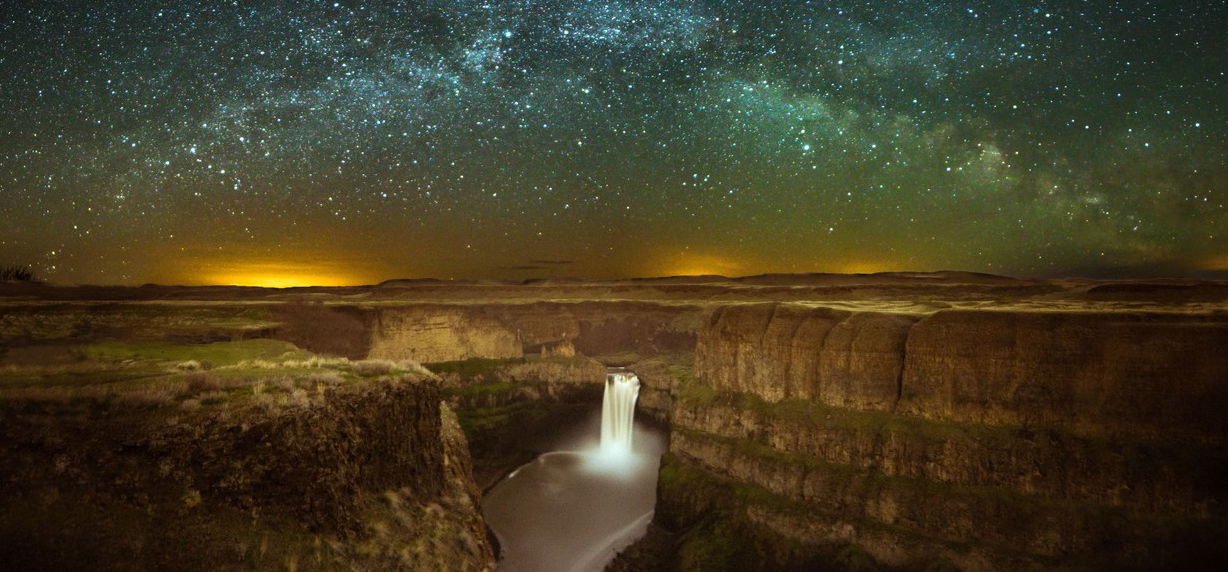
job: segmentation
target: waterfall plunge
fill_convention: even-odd
[[[604,391],[601,427],[601,449],[604,454],[630,455],[634,423],[634,409],[640,386],[638,378],[634,373],[619,371],[608,373]]]
[[[663,435],[647,427],[634,428],[634,409],[640,385],[637,375],[617,368],[607,373],[600,422],[600,442],[596,437],[592,418],[584,426],[583,435],[559,444],[564,449],[546,453],[512,473],[483,497],[483,513],[503,547],[499,569],[503,572],[589,572],[603,570],[617,552],[644,535],[653,514],[659,459],[666,447]]]

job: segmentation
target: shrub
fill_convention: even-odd
[[[0,282],[31,282],[35,281],[35,275],[31,267],[26,265],[7,265],[0,267]]]
[[[288,392],[296,389],[296,384],[294,378],[287,376],[278,376],[271,379],[271,383]]]
[[[398,362],[395,364],[396,369],[402,370],[423,377],[431,377],[435,376],[432,372],[423,366],[417,361],[405,359]]]
[[[305,390],[301,389],[296,389],[291,392],[289,402],[292,405],[298,407],[306,407],[311,405],[311,399]]]
[[[175,388],[157,387],[122,393],[118,395],[118,401],[126,405],[138,407],[157,407],[172,402],[176,393]]]
[[[195,373],[187,376],[186,379],[188,392],[195,394],[216,391],[222,389],[222,385],[220,381],[210,375],[202,373]]]
[[[313,373],[304,376],[303,380],[308,384],[331,386],[340,384],[344,382],[344,378],[340,374],[331,371],[327,372]]]
[[[225,402],[226,398],[226,394],[221,391],[209,391],[197,395],[195,399],[199,400],[202,405],[217,405]]]
[[[391,361],[385,360],[364,360],[351,363],[351,371],[356,374],[362,376],[372,376],[388,374],[393,370],[394,365]]]

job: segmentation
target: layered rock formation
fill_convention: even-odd
[[[3,478],[0,482],[0,529],[7,540],[0,556],[8,569],[80,568],[87,562],[142,568],[213,569],[223,565],[255,568],[375,566],[382,569],[418,569],[430,562],[447,561],[450,569],[493,570],[493,559],[476,506],[476,491],[468,471],[468,452],[454,418],[440,409],[440,393],[432,380],[389,379],[349,383],[283,407],[216,407],[196,415],[139,405],[37,403],[7,400],[3,402]],[[445,530],[453,531],[442,541],[433,537]]]
[[[410,359],[424,363],[465,360],[475,357],[497,359],[521,357],[522,345],[515,332],[509,330],[502,324],[479,313],[459,308],[421,307],[404,307],[377,313],[372,343],[369,353],[369,357],[387,359]]]
[[[900,411],[928,418],[973,423],[1057,426],[1081,434],[1127,434],[1219,440],[1228,434],[1228,355],[1228,316],[1139,313],[1038,313],[983,311],[942,311],[919,321],[909,337]]]
[[[704,314],[699,307],[674,305],[669,306],[639,302],[583,302],[561,303],[538,302],[529,304],[406,304],[368,309],[372,316],[370,357],[394,359],[412,359],[425,363],[455,361],[477,358],[505,359],[537,354],[549,357],[581,354],[589,356],[614,356],[625,353],[627,359],[661,353],[690,351],[694,346],[695,332]]]
[[[591,358],[573,356],[503,360],[472,359],[464,361],[428,365],[442,378],[445,395],[457,412],[468,439],[474,460],[476,481],[484,488],[492,485],[506,473],[550,448],[550,438],[558,427],[568,426],[592,411],[592,405],[599,402],[607,368]]]
[[[731,306],[717,310],[699,335],[693,380],[677,380],[669,415],[674,429],[661,487],[660,523],[681,530],[707,525],[715,512],[755,542],[739,549],[769,568],[829,563],[851,544],[881,565],[908,566],[944,562],[968,569],[1178,565],[1202,562],[1218,549],[1207,536],[1228,530],[1222,511],[1228,455],[1223,451],[1228,357],[1215,349],[1228,347],[1228,320],[1204,315],[1170,315],[941,311],[925,316],[843,311],[773,304]]]
[[[1225,560],[1228,417],[1228,322],[1222,284],[1172,282],[1103,284],[1089,281],[1030,281],[957,273],[912,274],[679,278],[635,282],[490,284],[394,283],[368,288],[279,291],[145,288],[103,293],[146,302],[83,302],[101,291],[62,289],[44,295],[74,303],[13,302],[0,315],[0,346],[119,336],[198,341],[272,336],[327,355],[426,360],[441,376],[487,481],[535,449],[516,440],[599,402],[603,365],[632,365],[642,383],[638,412],[672,427],[671,449],[661,467],[655,563],[666,569],[826,569],[830,568],[1017,569],[1191,568]],[[457,554],[484,552],[473,519],[459,518],[474,494],[451,472],[464,465],[453,437],[433,460],[447,469],[415,476],[380,502],[337,513],[339,493],[362,482],[315,475],[321,493],[292,518],[342,523],[355,536],[384,538],[360,551],[337,550],[350,562],[377,567],[394,564],[399,521],[458,532]],[[308,418],[273,432],[332,453],[338,445],[309,440],[307,432],[346,432],[345,425],[319,425]],[[270,482],[211,506],[264,507],[291,488]],[[29,490],[23,497],[28,512],[70,493]],[[435,486],[438,511],[412,499],[414,486]],[[222,468],[211,479],[243,491],[242,471]],[[191,300],[234,300],[238,296],[261,304],[197,304]],[[245,467],[263,461],[232,451]],[[384,474],[380,459],[368,458],[374,474]],[[218,435],[244,434],[232,424]]]

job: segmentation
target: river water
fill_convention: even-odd
[[[585,572],[602,570],[617,552],[642,536],[652,516],[659,459],[666,447],[664,436],[658,431],[640,423],[609,419],[610,411],[621,411],[623,415],[633,415],[633,404],[611,403],[612,394],[618,394],[617,399],[625,399],[627,390],[608,385],[603,409],[607,417],[596,416],[582,427],[579,434],[554,452],[544,454],[517,469],[492,489],[483,499],[483,513],[501,544],[500,572]],[[629,447],[610,446],[611,422],[617,427],[633,428],[628,436],[625,429],[614,431],[630,438]]]

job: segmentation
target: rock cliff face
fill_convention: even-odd
[[[509,330],[501,323],[479,313],[457,308],[423,307],[406,307],[377,313],[369,357],[384,359],[410,359],[425,363],[463,360],[475,357],[498,359],[520,357],[522,353],[522,346],[515,332]]]
[[[694,348],[695,331],[702,319],[703,311],[692,306],[672,306],[635,302],[598,302],[552,303],[541,302],[529,304],[430,305],[399,305],[372,310],[370,358],[413,359],[425,363],[465,360],[474,358],[497,359],[517,358],[527,354],[563,355],[579,353],[589,356],[628,354],[633,356],[672,352],[689,352]]]
[[[492,485],[508,471],[548,450],[552,444],[549,438],[557,427],[566,426],[591,413],[600,399],[607,368],[591,358],[575,356],[502,360],[471,359],[466,361],[435,364],[429,366],[439,373],[444,385],[444,394],[457,412],[467,437],[474,462],[476,479],[481,487]]]
[[[909,332],[918,317],[773,304],[754,304],[722,307],[714,312],[696,350],[695,374],[717,391],[746,392],[756,394],[769,401],[791,398],[805,399],[836,406],[845,406],[861,409],[888,409],[898,400],[905,345]]]
[[[973,423],[1059,426],[1080,434],[1141,434],[1158,436],[1221,439],[1228,428],[1228,355],[1228,316],[942,311],[919,321],[909,336],[900,411],[928,418]]]
[[[471,376],[454,397],[481,453],[516,448],[488,437],[503,434],[508,423],[544,422],[536,403],[592,400],[577,389],[602,372],[582,373],[564,355],[629,355],[642,382],[640,412],[672,426],[671,450],[662,471],[657,524],[683,533],[678,554],[687,554],[686,539],[730,540],[724,564],[762,568],[860,565],[868,561],[891,567],[946,565],[974,569],[1184,565],[1215,552],[1206,534],[1228,531],[1222,512],[1228,461],[1224,451],[1228,385],[1228,318],[1218,314],[940,310],[923,313],[860,311],[787,303],[734,303],[707,310],[668,308],[645,303],[537,304],[381,309],[371,355],[382,357],[504,358],[538,354],[552,357],[535,362],[504,362],[493,377]],[[675,556],[672,567],[711,567],[714,561]],[[694,340],[693,362],[686,350]]]
[[[271,410],[255,406],[223,409],[187,419],[158,410],[102,404],[75,413],[38,409],[20,402],[5,402],[0,497],[0,529],[9,540],[0,557],[11,569],[74,568],[93,561],[140,568],[215,569],[220,566],[268,569],[310,564],[327,567],[376,566],[382,569],[421,569],[421,564],[441,559],[452,562],[451,569],[493,570],[493,557],[482,530],[464,442],[454,419],[440,409],[441,395],[431,380],[387,379],[355,382],[326,391],[300,404]],[[431,540],[442,530],[454,531],[445,541]],[[430,522],[432,530],[404,524]],[[384,536],[388,530],[398,530],[401,535]]]
[[[649,366],[646,384],[670,388],[671,453],[662,471],[657,522],[695,543],[723,529],[728,557],[755,568],[827,566],[847,560],[850,551],[887,566],[925,566],[944,563],[967,569],[1188,565],[1216,559],[1215,535],[1228,531],[1222,508],[1228,473],[1223,411],[1228,404],[1228,320],[1221,316],[943,311],[924,316],[847,311],[777,304],[721,307],[699,333],[693,377]]]
[[[290,416],[229,417],[187,426],[110,409],[123,400],[100,398],[97,412],[40,420],[19,408],[3,410],[2,451],[18,462],[0,463],[1,532],[19,544],[53,536],[40,534],[63,523],[41,516],[78,508],[83,520],[73,544],[116,522],[145,527],[132,533],[144,546],[84,542],[81,554],[140,554],[145,568],[173,562],[192,569],[216,563],[203,559],[186,565],[179,554],[157,553],[149,539],[204,538],[200,544],[225,547],[231,533],[248,543],[233,549],[246,567],[276,567],[290,564],[263,553],[258,538],[294,549],[275,556],[309,555],[367,568],[474,569],[491,564],[473,508],[474,487],[461,451],[465,435],[485,484],[539,449],[524,440],[599,402],[605,364],[630,365],[641,379],[639,414],[669,424],[672,443],[661,467],[656,529],[674,533],[659,560],[666,569],[1182,569],[1227,559],[1222,539],[1228,536],[1228,317],[1217,289],[1189,293],[1181,302],[1162,305],[1168,311],[1126,311],[1155,293],[1155,286],[1006,283],[1011,296],[1038,296],[1011,308],[1000,288],[911,288],[901,303],[879,301],[884,291],[860,285],[867,277],[846,278],[850,282],[804,291],[772,277],[772,285],[750,294],[748,285],[656,285],[651,294],[631,286],[600,290],[605,300],[521,293],[513,302],[479,288],[477,294],[455,293],[453,284],[417,288],[403,297],[317,304],[295,299],[264,304],[93,304],[17,305],[0,312],[0,346],[30,345],[11,360],[48,353],[57,339],[92,340],[127,335],[163,341],[280,337],[312,350],[355,358],[419,359],[441,375],[442,389],[373,385]],[[456,406],[457,423],[437,407],[441,397]],[[829,300],[827,303],[754,303],[765,299]],[[662,293],[676,296],[663,304],[645,301]],[[423,288],[433,292],[430,303],[414,299]],[[28,483],[63,481],[65,486],[29,486]]]

